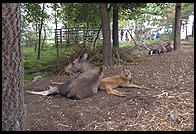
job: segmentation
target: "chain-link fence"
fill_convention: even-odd
[[[19,131],[24,130],[25,119],[26,109],[24,105],[23,80],[23,73],[22,56],[21,35],[21,23],[20,4],[18,3],[2,3],[2,130],[5,131]]]

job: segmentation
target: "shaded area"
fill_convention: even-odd
[[[193,46],[187,45],[182,45],[182,48],[179,50],[155,56],[143,55],[143,62],[137,62],[133,64],[125,66],[123,66],[131,71],[133,79],[133,83],[141,86],[143,85],[152,89],[148,90],[133,88],[118,88],[118,90],[131,93],[124,98],[108,94],[104,91],[100,91],[96,94],[90,97],[79,100],[73,100],[57,95],[53,97],[44,97],[37,95],[29,94],[25,92],[25,103],[27,107],[27,111],[26,130],[55,130],[59,131],[64,130],[127,130],[135,131],[148,130],[194,130],[194,51]],[[26,85],[24,89],[25,91],[29,90],[36,91],[46,90],[50,83],[50,79],[56,82],[61,82],[71,77],[66,76],[59,76],[40,80],[40,81]],[[114,66],[104,70],[104,77],[112,76],[120,73],[122,66]]]

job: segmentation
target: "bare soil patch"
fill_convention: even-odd
[[[125,97],[120,97],[108,94],[104,91],[100,91],[96,94],[90,97],[80,100],[74,100],[63,97],[61,95],[42,97],[42,96],[26,93],[24,97],[27,108],[26,126],[26,130],[31,131],[55,131],[78,130],[83,130],[87,131],[94,130],[113,130],[117,131],[124,130],[134,131],[159,130],[171,130],[194,131],[194,48],[190,45],[182,45],[182,49],[164,54],[153,56],[147,55],[143,55],[143,61],[128,65],[123,67],[128,68],[132,72],[133,82],[134,84],[141,85],[151,88],[151,90],[147,90],[134,88],[117,88],[121,91],[125,91],[130,94]],[[64,76],[58,76],[56,77],[52,77],[28,84],[24,87],[24,91],[30,90],[37,91],[46,90],[51,80],[57,82],[61,82],[72,77]],[[121,72],[122,66],[114,66],[104,70],[104,77],[113,76]]]

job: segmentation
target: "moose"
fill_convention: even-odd
[[[155,55],[163,53],[171,52],[172,50],[171,44],[168,42],[164,42],[162,45],[161,43],[157,49],[150,49],[148,54],[151,55]]]
[[[99,85],[99,89],[102,90],[106,90],[108,94],[112,94],[118,96],[122,96],[122,97],[127,95],[129,93],[125,92],[121,92],[116,90],[115,88],[120,87],[131,87],[135,88],[150,89],[146,87],[145,87],[132,84],[131,83],[132,79],[130,71],[128,69],[124,69],[123,67],[121,74],[116,75],[111,77],[109,77],[102,79]]]
[[[75,59],[73,63],[70,64],[65,67],[65,71],[67,75],[71,75],[71,74],[79,72],[80,74],[75,78],[73,78],[64,82],[56,83],[58,82],[52,82],[50,83],[55,84],[59,85],[55,87],[49,86],[49,90],[38,92],[30,91],[26,91],[33,94],[36,94],[46,96],[50,95],[59,94],[58,93],[66,97],[74,99],[80,99],[88,97],[97,93],[98,89],[102,90],[106,90],[108,94],[111,94],[122,97],[129,93],[124,92],[120,92],[113,88],[122,87],[127,87],[144,88],[148,89],[148,88],[131,84],[130,85],[130,80],[132,79],[130,71],[125,69],[122,70],[121,74],[115,76],[102,79],[103,77],[103,67],[96,67],[87,61],[88,54],[85,54],[79,58]]]
[[[64,68],[65,74],[70,75],[72,75],[74,73],[82,73],[87,71],[95,67],[95,66],[87,61],[88,55],[86,52],[82,57],[82,54],[79,58],[75,59],[72,63],[68,65]]]
[[[88,55],[86,54],[84,54],[83,58],[82,56],[78,59],[76,59],[73,63],[69,64],[66,68],[66,72],[67,74],[71,74],[77,72],[82,72],[75,78],[73,78],[64,82],[59,83],[53,82],[51,83],[54,84],[58,84],[55,87],[49,86],[49,90],[38,92],[30,91],[26,91],[29,93],[41,95],[45,96],[58,94],[58,93],[62,95],[63,96],[74,99],[80,99],[88,97],[96,93],[97,93],[99,84],[101,80],[103,77],[103,68],[101,67],[95,67],[91,64],[86,61],[86,59]]]

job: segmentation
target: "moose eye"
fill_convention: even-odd
[[[128,77],[128,74],[126,74],[126,77]]]

